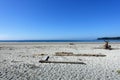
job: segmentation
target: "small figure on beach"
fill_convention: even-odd
[[[109,45],[109,41],[105,41],[104,49],[108,49],[111,50],[111,45]]]

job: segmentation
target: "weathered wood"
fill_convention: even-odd
[[[72,62],[60,61],[49,61],[41,60],[38,62],[43,63],[55,63],[68,64],[86,64],[83,62]]]
[[[74,45],[74,43],[69,43],[69,45]]]
[[[112,48],[109,50],[119,50],[120,48]],[[95,49],[105,49],[102,47],[95,47],[97,48],[92,48]]]
[[[58,56],[70,56],[74,55],[73,52],[56,52],[55,55]]]
[[[112,50],[111,45],[109,45],[109,41],[105,41],[104,49],[105,49],[111,50],[111,48]]]
[[[105,57],[107,55],[99,54],[76,54],[73,56],[87,56],[100,57]]]
[[[107,55],[99,54],[74,54],[71,52],[57,52],[56,51],[55,56],[87,56],[100,57],[105,57]]]

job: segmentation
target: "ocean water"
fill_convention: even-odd
[[[0,40],[0,42],[104,42],[104,40]],[[120,42],[120,40],[109,40],[109,42]]]

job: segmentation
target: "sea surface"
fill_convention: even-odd
[[[104,42],[104,40],[0,40],[0,42]],[[109,42],[120,42],[120,40],[109,40]]]

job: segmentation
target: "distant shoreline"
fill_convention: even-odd
[[[73,43],[73,45],[80,44],[104,44],[104,42],[0,42],[0,45],[53,45],[51,44],[60,45],[68,45],[69,44],[70,46],[70,43]],[[111,42],[108,44],[120,44],[120,42]],[[71,46],[72,46],[72,45],[71,44]]]
[[[120,37],[103,37],[101,38],[97,38],[97,40],[120,40]]]
[[[104,42],[104,40],[0,40],[0,42],[86,42],[84,43],[89,42]],[[120,42],[120,40],[110,40],[110,42]]]

